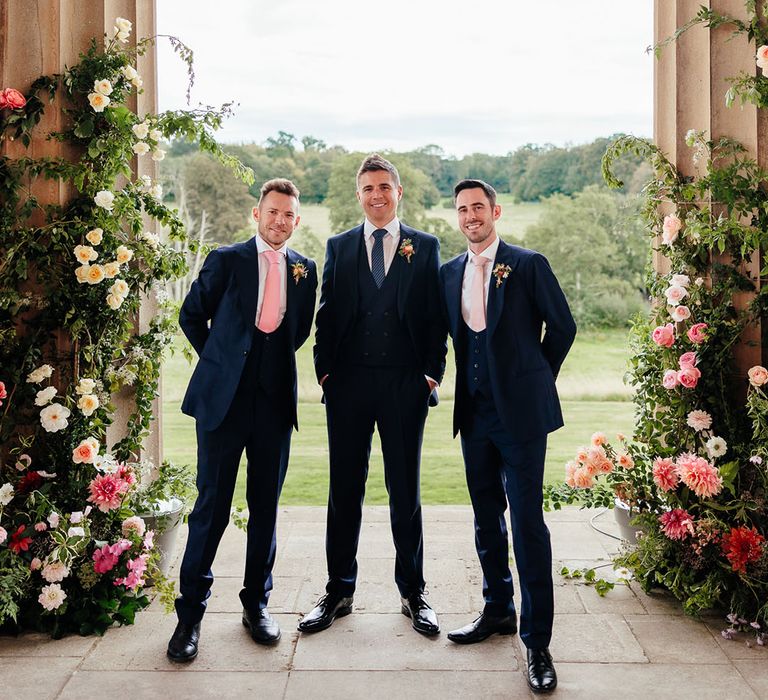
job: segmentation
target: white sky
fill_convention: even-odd
[[[473,152],[504,154],[526,143],[579,144],[620,131],[651,136],[653,57],[644,51],[652,41],[652,0],[392,0],[373,4],[351,0],[219,0],[201,3],[178,0],[157,0],[157,33],[176,35],[194,50],[196,78],[191,105],[237,101],[236,114],[218,135],[223,142],[261,142],[281,130],[357,150],[389,149],[406,150],[434,143],[456,157]],[[163,39],[158,44],[160,109],[185,108],[186,68]]]

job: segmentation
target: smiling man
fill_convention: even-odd
[[[444,375],[446,344],[440,313],[438,280],[439,244],[435,237],[411,228],[397,220],[397,209],[403,191],[397,170],[389,161],[376,154],[366,157],[357,173],[357,195],[366,220],[355,228],[328,239],[319,307],[316,319],[315,367],[326,405],[330,458],[330,484],[326,538],[328,578],[326,594],[298,624],[300,631],[313,632],[328,628],[337,617],[351,613],[357,575],[357,551],[373,430],[378,427],[382,448],[386,486],[389,494],[391,526],[396,551],[395,580],[401,595],[401,611],[411,618],[414,629],[430,636],[440,632],[436,614],[424,599],[422,518],[420,500],[420,459],[423,430],[430,400],[436,404],[435,387]]]
[[[565,297],[546,259],[541,254],[502,242],[494,229],[501,213],[494,188],[481,180],[462,180],[454,189],[458,224],[468,243],[468,251],[447,262],[440,270],[443,310],[454,345],[457,367],[454,412],[454,436],[460,432],[466,477],[475,517],[475,542],[483,574],[484,610],[478,618],[466,626],[448,633],[449,640],[461,644],[479,643],[494,634],[509,635],[517,633],[517,615],[514,604],[505,511],[509,502],[514,552],[521,587],[520,636],[527,649],[528,684],[535,693],[553,691],[558,683],[549,648],[554,613],[550,535],[542,514],[543,480],[547,434],[564,425],[554,382],[575,336],[576,328]]]
[[[246,242],[212,250],[182,305],[179,324],[199,356],[181,410],[196,419],[198,497],[189,519],[189,535],[180,575],[180,596],[175,603],[179,622],[166,650],[172,661],[190,661],[197,656],[201,623],[213,581],[211,566],[228,520],[242,451],[247,455],[247,500],[249,513],[244,583],[240,596],[243,607],[243,622],[256,643],[269,644],[279,641],[280,629],[267,610],[276,550],[276,521],[278,501],[286,472],[293,426],[297,428],[297,378],[295,352],[309,336],[316,297],[317,277],[315,263],[286,246],[299,221],[299,191],[290,180],[274,179],[263,184],[258,205],[253,210],[259,233]]]

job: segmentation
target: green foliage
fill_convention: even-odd
[[[588,569],[583,571],[579,569],[570,570],[565,566],[560,569],[560,575],[567,579],[574,580],[583,580],[586,585],[592,586],[597,594],[601,597],[605,597],[607,593],[615,588],[615,583],[606,580],[602,578],[598,578],[594,569]]]

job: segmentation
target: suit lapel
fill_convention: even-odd
[[[236,274],[240,296],[242,312],[247,323],[255,327],[258,301],[259,285],[259,268],[258,251],[255,238],[253,238],[243,244],[242,252],[238,259]]]
[[[298,283],[293,274],[293,266],[301,262],[305,262],[296,252],[289,248],[286,251],[286,267],[287,283],[286,306],[286,319],[288,323],[289,335],[291,339],[295,338],[299,316],[297,306],[299,302],[299,293],[298,286],[305,280],[302,278],[298,278]]]
[[[350,231],[339,243],[336,264],[336,268],[334,272],[334,294],[336,299],[349,301],[350,318],[354,318],[357,312],[358,298],[358,264],[362,246],[363,224]],[[336,271],[341,271],[338,275]],[[344,308],[340,304],[339,308]]]
[[[500,240],[495,260],[493,261],[486,313],[487,327],[487,333],[489,340],[497,327],[502,314],[507,289],[510,283],[511,276],[517,263],[517,259],[514,254],[512,248]],[[510,267],[509,276],[500,280],[494,273],[498,265],[506,265]]]
[[[397,301],[398,313],[401,321],[404,317],[408,295],[414,274],[414,269],[417,263],[420,237],[414,230],[404,227],[401,223],[400,230],[400,238],[398,244],[398,250],[396,250],[392,265],[396,263],[398,257],[402,257],[403,264],[400,267],[400,272],[398,280]],[[413,253],[409,263],[407,258],[399,255],[399,250],[406,239],[410,240],[413,247]]]
[[[447,271],[445,282],[446,301],[452,338],[456,338],[459,332],[461,315],[461,305],[462,287],[464,272],[468,257],[468,253],[464,253],[453,261]]]

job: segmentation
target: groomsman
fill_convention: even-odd
[[[423,431],[430,399],[437,401],[435,390],[444,373],[446,345],[439,300],[439,245],[436,238],[399,222],[396,211],[403,192],[397,170],[389,161],[376,154],[366,157],[357,174],[357,196],[365,215],[365,222],[328,240],[316,325],[315,366],[317,377],[323,388],[327,417],[330,458],[330,485],[326,538],[328,580],[325,594],[297,626],[304,633],[327,629],[337,617],[351,613],[357,577],[357,552],[373,431],[378,428],[381,440],[392,531],[396,551],[395,580],[401,595],[401,609],[418,632],[430,635],[439,633],[438,617],[424,599],[422,518],[420,500],[420,459]]]
[[[493,188],[481,180],[463,180],[456,185],[454,193],[459,225],[468,242],[468,251],[444,264],[440,272],[443,309],[454,345],[457,369],[453,427],[455,435],[460,432],[468,487],[475,515],[475,542],[483,574],[484,612],[470,624],[447,635],[451,641],[462,644],[478,643],[493,634],[514,635],[517,630],[505,513],[509,502],[515,559],[521,586],[520,636],[527,649],[528,684],[534,692],[549,692],[556,687],[557,679],[549,648],[554,613],[551,544],[542,511],[542,491],[547,434],[564,425],[554,381],[575,337],[576,327],[563,293],[546,259],[536,252],[505,244],[496,234],[495,223],[502,213]]]
[[[315,304],[317,277],[315,263],[286,246],[299,221],[299,191],[290,180],[274,179],[265,183],[253,215],[258,225],[258,234],[246,242],[219,248],[209,254],[180,311],[180,326],[199,356],[181,411],[196,418],[198,464],[197,469],[198,497],[189,519],[189,536],[180,572],[180,596],[176,601],[178,623],[166,651],[172,661],[190,661],[197,656],[201,622],[213,582],[211,567],[220,540],[228,521],[242,450],[248,455],[246,496],[249,512],[244,583],[240,596],[243,607],[242,620],[256,643],[269,644],[279,641],[280,627],[267,611],[276,549],[276,521],[278,501],[287,468],[292,428],[297,427],[297,378],[295,352],[309,336]]]

